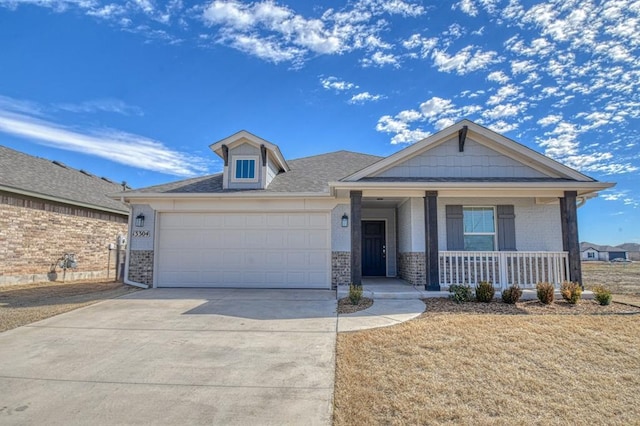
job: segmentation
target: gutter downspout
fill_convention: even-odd
[[[580,208],[581,207],[586,203],[587,199],[586,197],[579,197],[576,204],[576,208]]]
[[[130,240],[132,224],[133,210],[130,205],[130,214],[128,220],[128,238],[126,250],[126,256],[125,269],[123,279],[123,283],[129,285],[148,290],[149,286],[145,284],[132,281],[128,279],[129,266],[130,258],[130,246],[131,240]]]

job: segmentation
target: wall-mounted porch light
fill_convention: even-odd
[[[135,217],[135,226],[138,227],[144,227],[145,217],[143,213],[141,213]]]
[[[344,214],[343,215],[341,221],[341,226],[344,227],[348,227],[349,218],[348,217],[346,213]]]

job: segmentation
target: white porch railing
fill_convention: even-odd
[[[568,252],[538,252],[478,251],[439,251],[440,285],[446,287],[455,284],[467,284],[473,286],[482,281],[492,282],[495,286],[503,289],[515,284],[522,288],[533,287],[539,282],[549,282],[558,288],[562,282],[569,280]]]

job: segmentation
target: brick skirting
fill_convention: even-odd
[[[407,252],[405,253],[399,253],[398,260],[398,267],[399,277],[413,285],[419,285],[424,286],[426,283],[426,277],[425,252]]]
[[[154,250],[130,250],[130,257],[129,261],[128,278],[131,281],[148,285],[150,288],[153,284],[153,264]]]
[[[332,254],[332,289],[336,289],[340,285],[349,285],[351,280],[351,268],[350,264],[351,260],[351,252],[343,252],[333,251]]]

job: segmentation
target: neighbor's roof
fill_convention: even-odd
[[[223,190],[221,173],[174,182],[140,189],[133,191],[127,191],[124,195],[144,193],[190,193],[194,194],[203,193],[228,193],[232,192],[257,193],[271,192],[276,193],[319,193],[328,192],[328,183],[352,174],[382,159],[381,157],[342,150],[335,152],[287,161],[290,168],[288,172],[278,174],[269,185],[267,189],[238,190],[230,189]]]
[[[62,163],[31,156],[0,145],[0,191],[20,194],[53,201],[121,214],[128,214],[128,209],[126,205],[107,196],[123,189],[121,185],[83,171],[68,167]]]
[[[607,245],[600,245],[587,242],[581,242],[580,245],[580,251],[585,251],[589,249],[593,249],[599,252],[615,252],[628,251],[619,247],[618,247]]]

